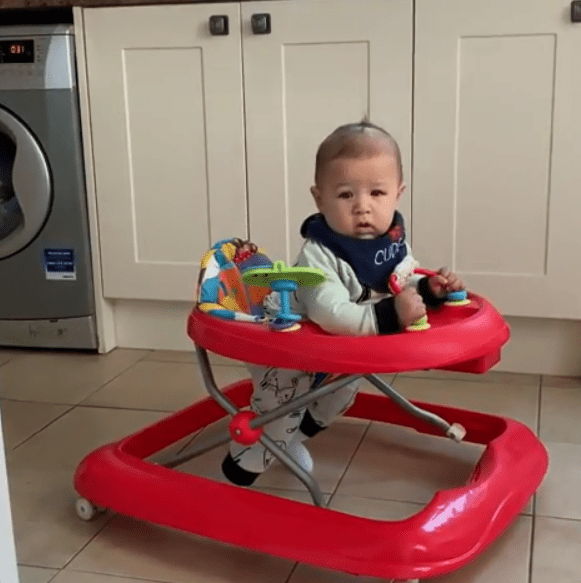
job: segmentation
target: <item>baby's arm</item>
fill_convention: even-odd
[[[415,260],[412,254],[411,248],[406,241],[407,253],[405,258],[393,271],[406,283],[401,287],[410,286],[414,286],[421,297],[425,305],[431,308],[437,308],[445,301],[445,297],[439,297],[433,293],[432,289],[429,283],[429,277],[422,275],[414,274],[412,270],[419,266],[419,262]]]
[[[317,244],[303,248],[296,265],[321,268],[327,275],[329,280],[316,287],[299,287],[296,292],[297,298],[306,313],[307,317],[329,333],[344,335],[372,335],[392,333],[400,330],[393,297],[383,299],[375,304],[359,304],[351,299],[350,285],[359,286],[355,277],[346,272],[339,259],[326,249]]]

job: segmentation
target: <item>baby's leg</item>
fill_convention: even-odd
[[[253,382],[253,395],[251,401],[251,409],[259,414],[270,411],[298,396],[308,391],[313,378],[300,371],[253,366],[249,366]],[[230,451],[223,462],[222,469],[226,477],[233,483],[246,486],[252,484],[255,480],[273,461],[274,456],[259,443],[247,446],[232,442],[230,446]],[[272,422],[265,426],[265,433],[282,449],[286,449],[299,427],[304,410],[294,412]]]
[[[300,431],[304,436],[308,438],[312,437],[322,430],[326,428],[338,417],[345,413],[353,403],[361,381],[357,379],[335,391],[317,400],[309,405],[300,425]]]

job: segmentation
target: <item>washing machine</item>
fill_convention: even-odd
[[[84,349],[97,349],[97,341],[89,232],[76,75],[73,25],[0,26],[0,346]]]

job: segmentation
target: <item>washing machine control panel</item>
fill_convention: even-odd
[[[0,30],[0,90],[46,89],[66,89],[75,87],[74,50],[74,38],[71,34],[28,36],[1,36],[4,31]]]

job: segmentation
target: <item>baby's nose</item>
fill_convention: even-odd
[[[369,202],[366,197],[358,197],[355,201],[354,206],[354,210],[358,213],[362,213],[369,212],[370,207]]]

